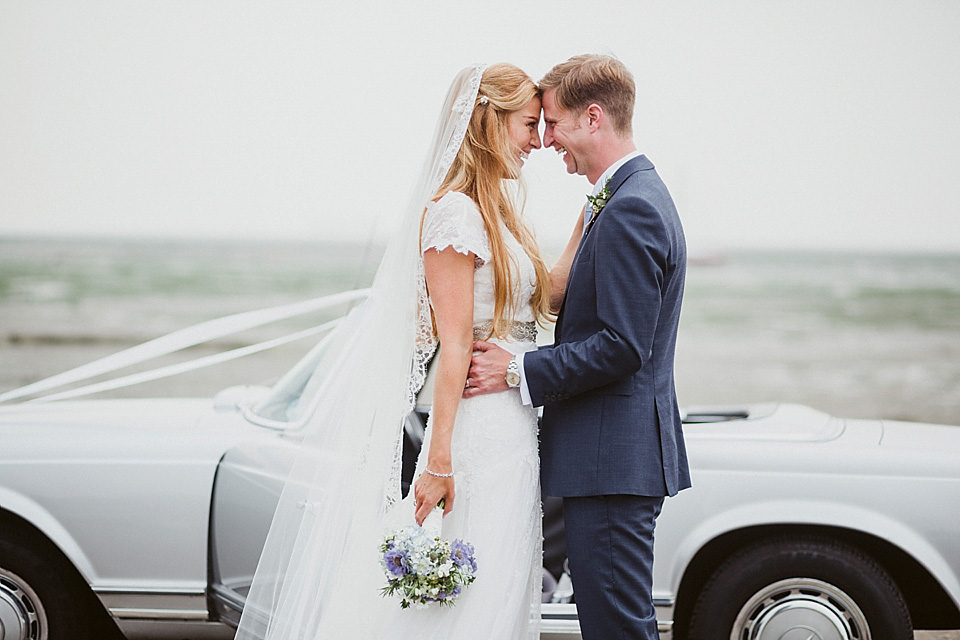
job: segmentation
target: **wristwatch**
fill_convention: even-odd
[[[508,364],[505,376],[505,380],[508,387],[515,388],[519,387],[521,379],[520,375],[519,364],[516,356],[514,356]]]

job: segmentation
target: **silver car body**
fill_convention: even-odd
[[[254,568],[287,458],[297,449],[297,431],[255,424],[242,409],[251,390],[227,392],[216,400],[176,399],[74,401],[0,406],[0,514],[49,540],[79,573],[128,637],[231,637],[230,622]],[[802,532],[840,540],[863,550],[888,569],[921,625],[931,602],[944,620],[960,622],[960,427],[873,420],[842,420],[802,406],[769,404],[746,407],[689,410],[685,432],[695,487],[667,500],[656,530],[654,589],[662,638],[682,634],[701,587],[726,556],[770,537]],[[575,605],[563,603],[563,577],[556,601],[543,605],[543,638],[578,637]],[[3,624],[4,592],[0,580],[0,630]]]

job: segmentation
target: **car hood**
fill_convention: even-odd
[[[51,459],[67,460],[105,458],[130,460],[171,458],[201,460],[219,460],[226,448],[257,433],[257,429],[248,424],[235,413],[216,413],[210,399],[138,399],[134,400],[107,400],[14,405],[0,408],[0,462]]]

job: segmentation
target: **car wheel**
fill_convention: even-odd
[[[88,599],[76,584],[76,576],[68,575],[55,561],[31,546],[14,541],[0,540],[0,640],[87,640],[90,636],[91,618],[88,613]]]
[[[689,626],[689,640],[912,640],[913,631],[905,601],[887,572],[873,559],[849,545],[821,538],[801,538],[769,541],[743,550],[730,557],[710,577],[697,598]]]

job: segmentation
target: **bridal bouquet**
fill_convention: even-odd
[[[414,605],[421,608],[432,602],[452,606],[464,587],[474,581],[477,568],[473,547],[459,539],[450,541],[428,534],[426,521],[423,528],[415,524],[387,534],[380,545],[382,567],[387,578],[387,585],[381,590],[383,596],[399,595],[401,609]],[[438,509],[428,519],[439,516]]]

